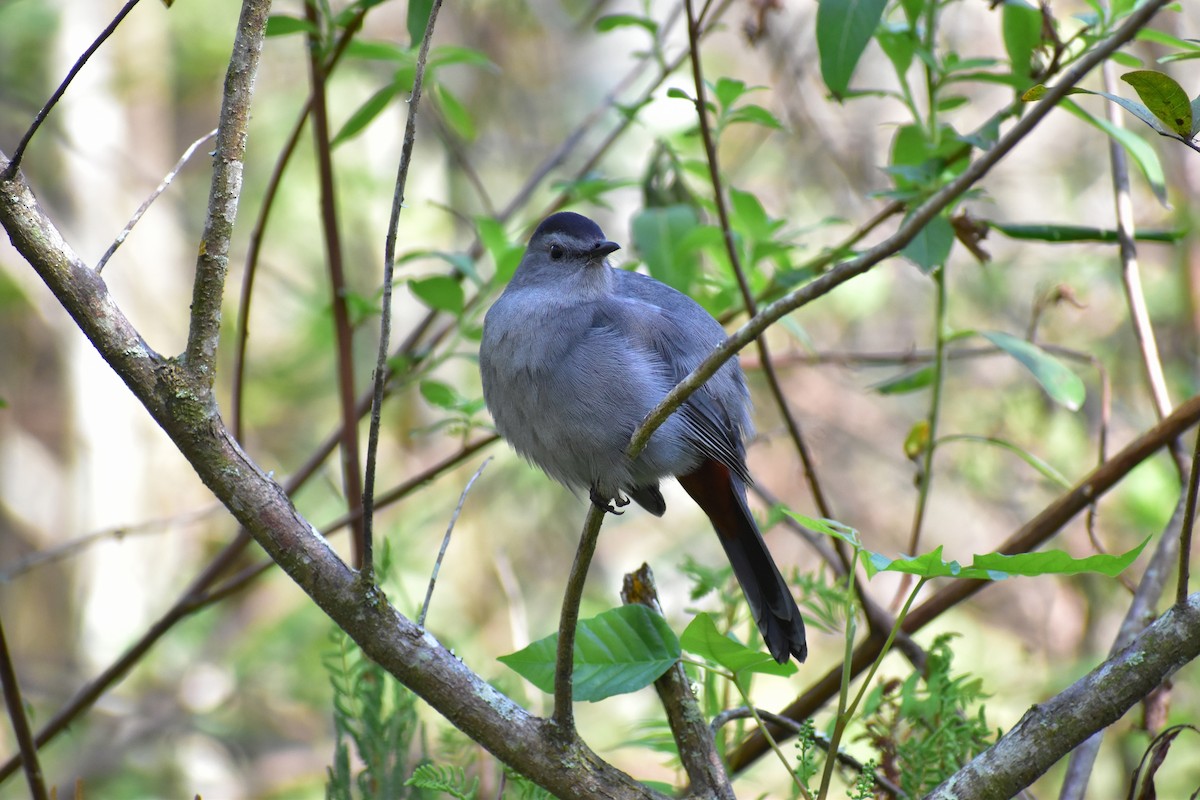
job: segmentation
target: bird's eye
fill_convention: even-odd
[[[549,248],[549,254],[552,260],[560,260],[565,256],[565,251],[563,247],[557,244],[552,244]]]

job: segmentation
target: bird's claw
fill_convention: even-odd
[[[589,498],[593,504],[604,512],[619,515],[625,513],[618,509],[629,505],[630,499],[619,494],[610,500],[602,496],[595,487],[591,487],[589,494]]]

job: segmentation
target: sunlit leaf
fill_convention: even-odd
[[[1182,87],[1168,75],[1157,71],[1139,70],[1122,75],[1121,79],[1133,87],[1148,110],[1169,129],[1182,137],[1189,138],[1194,134],[1191,102]]]
[[[1082,380],[1069,368],[1056,358],[1034,344],[1002,332],[990,331],[983,331],[979,334],[997,347],[1011,355],[1030,371],[1054,401],[1073,411],[1081,408],[1086,396],[1086,390]]]
[[[662,617],[645,606],[633,604],[608,610],[595,617],[578,621],[574,652],[573,700],[595,702],[615,695],[636,691],[651,684],[680,658],[680,642]],[[557,633],[532,643],[518,652],[499,657],[500,661],[545,692],[553,693],[557,638]]]
[[[796,673],[797,667],[792,661],[780,665],[771,655],[747,647],[720,633],[710,615],[701,612],[688,626],[680,638],[681,647],[692,653],[715,663],[736,675],[758,673],[786,676]]]

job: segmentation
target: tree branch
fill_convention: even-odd
[[[1186,603],[1173,606],[1129,646],[1052,699],[1032,707],[1016,725],[997,742],[927,795],[934,800],[968,797],[978,800],[1000,800],[1015,796],[1093,732],[1109,726],[1177,670],[1200,655],[1200,594],[1193,594]]]
[[[228,268],[229,250],[242,187],[243,169],[253,88],[271,0],[244,0],[225,83],[216,146],[207,217],[199,248],[193,292],[191,323],[183,360],[190,378],[188,389],[197,398],[210,404],[220,330],[222,297]]]

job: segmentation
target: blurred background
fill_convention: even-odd
[[[662,1],[468,0],[443,7],[433,43],[472,54],[446,58],[424,102],[400,226],[394,344],[413,341],[385,407],[379,485],[383,491],[423,472],[489,432],[476,369],[477,329],[493,296],[498,249],[471,253],[480,218],[503,216],[503,242],[517,249],[561,194],[625,247],[615,257],[625,267],[644,259],[630,226],[657,186],[676,180],[709,197],[692,105],[669,91],[695,92],[686,65],[657,77],[687,46],[678,6]],[[0,609],[35,729],[133,645],[238,529],[5,239],[0,245]],[[333,649],[331,622],[284,576],[269,570],[243,590],[175,624],[116,686],[41,754],[49,783],[96,798],[321,798],[334,750],[330,684],[321,659]],[[1102,424],[1111,454],[1156,421],[1128,314],[1115,246],[1021,241],[991,235],[984,264],[960,245],[947,263],[948,326],[1026,335],[1036,314],[1037,341],[1078,353],[1062,357],[1088,388],[1078,412],[1053,404],[1020,364],[997,353],[949,361],[938,432],[1002,438],[1037,456],[1074,483],[1097,463]],[[140,4],[81,72],[29,149],[22,170],[48,212],[83,261],[94,264],[188,146],[215,127],[239,6],[231,0]],[[721,135],[721,163],[730,185],[756,196],[787,248],[754,268],[758,288],[843,240],[887,203],[889,154],[906,113],[894,97],[872,93],[840,103],[829,98],[818,68],[812,3],[732,3],[718,6],[720,24],[704,41],[706,76],[742,80],[781,126],[733,125]],[[929,410],[929,390],[885,394],[874,389],[934,344],[934,281],[910,262],[895,258],[786,318],[768,336],[790,407],[803,428],[834,517],[859,531],[867,548],[894,556],[908,548],[918,472],[903,443]],[[426,624],[477,671],[540,711],[549,701],[494,660],[552,632],[587,501],[552,483],[499,443],[477,453],[378,514],[378,530],[394,556],[387,594],[403,613],[417,613],[445,529],[469,477],[492,457],[464,501]],[[249,331],[242,419],[245,449],[280,481],[297,470],[335,429],[338,413],[333,337],[311,132],[304,129],[263,237]],[[1130,598],[1119,581],[1087,577],[1005,580],[939,620],[919,640],[953,630],[956,668],[982,678],[989,725],[1002,729],[1103,660]],[[1107,138],[1068,113],[1055,112],[961,206],[974,217],[1001,223],[1114,225]],[[210,180],[204,144],[108,263],[102,275],[120,305],[159,354],[180,353]],[[1142,279],[1171,395],[1177,402],[1197,392],[1198,276],[1194,200],[1200,180],[1197,154],[1140,129],[1163,163],[1171,207],[1163,206],[1135,173],[1133,198],[1139,227],[1186,231],[1174,245],[1141,245]],[[962,441],[938,448],[921,547],[961,561],[992,550],[1063,490],[1003,448]],[[376,348],[378,283],[406,108],[402,92],[335,150],[338,207],[355,318],[358,391],[368,388]],[[10,155],[37,110],[121,5],[113,0],[0,0],[0,148]],[[677,630],[713,597],[691,600],[684,559],[717,568],[725,560],[703,514],[672,484],[662,521],[636,510],[605,523],[583,613],[617,605],[621,575],[647,561],[655,570],[668,619]],[[252,229],[278,156],[309,95],[305,36],[268,37],[258,78],[226,309],[218,394],[228,420],[239,291]],[[1175,466],[1161,454],[1138,468],[1100,503],[1094,533],[1109,552],[1122,552],[1163,530],[1180,492]],[[741,354],[756,398],[756,436],[748,456],[757,483],[794,511],[819,516],[752,347]],[[590,744],[641,779],[672,780],[679,773],[666,755],[628,744],[662,711],[649,690],[578,710]],[[352,51],[330,77],[330,116],[336,132],[406,64]],[[963,59],[1004,57],[998,12],[975,0],[946,5],[938,39]],[[1116,799],[1147,742],[1132,712],[1104,748],[1089,796]],[[795,677],[756,684],[758,705],[778,709],[842,658],[841,631],[811,631],[811,659]],[[299,509],[318,527],[345,512],[338,461],[331,457],[295,497]],[[960,132],[973,131],[1013,97],[1004,84],[963,83],[964,103],[942,117]],[[411,282],[450,274],[471,263],[462,314],[433,316]],[[369,12],[359,40],[408,47],[405,4],[387,1]],[[714,258],[703,259],[690,289],[716,312],[733,307],[732,278]],[[791,531],[776,525],[766,535],[781,567],[820,574],[822,560]],[[1176,675],[1170,721],[1195,721],[1200,701],[1195,664]],[[766,758],[738,785],[746,797],[784,795],[787,776]],[[888,60],[869,48],[853,86],[895,89]],[[1051,544],[1079,557],[1096,552],[1080,517]],[[596,20],[621,12],[658,21],[658,41],[637,24],[597,31]],[[1181,38],[1196,37],[1196,18],[1168,12],[1156,23]],[[1172,73],[1185,88],[1198,86],[1196,61],[1178,61]],[[0,799],[27,796],[19,773],[0,784]],[[868,588],[889,603],[899,583],[881,575]],[[0,725],[0,758],[17,752],[8,724]],[[300,2],[277,2],[274,14],[303,18]],[[453,739],[425,708],[430,739]],[[1099,365],[1111,383],[1111,414],[1104,413]],[[485,797],[496,794],[495,766],[482,771]],[[893,656],[883,672],[904,676],[908,665]],[[1038,794],[1052,795],[1062,776],[1051,772]],[[1054,4],[1061,21],[1087,4]],[[1153,62],[1153,42],[1130,50]],[[1099,97],[1078,102],[1102,116]],[[240,565],[263,558],[253,546]]]

